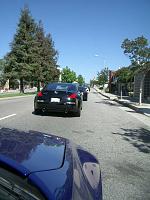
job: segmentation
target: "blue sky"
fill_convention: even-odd
[[[51,33],[56,48],[59,52],[59,58],[58,63],[62,68],[67,66],[77,73],[77,75],[82,74],[87,82],[95,77],[100,70],[106,66],[110,69],[115,70],[123,66],[128,66],[130,63],[129,58],[124,55],[121,46],[122,43],[125,38],[132,39],[142,35],[150,41],[150,0],[0,0],[0,58],[2,58],[10,49],[9,45],[12,40],[15,33],[20,14],[20,10],[27,4],[33,17],[37,21],[42,20],[44,27],[46,33]]]

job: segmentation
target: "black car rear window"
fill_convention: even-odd
[[[86,89],[87,88],[83,87],[79,86],[79,90],[80,92],[84,92]]]
[[[45,86],[43,90],[48,90],[46,91],[55,90],[60,91],[58,90],[63,91],[77,91],[77,89],[76,85],[72,84],[65,84],[61,83],[63,84],[59,83],[57,84],[55,83],[51,83],[53,84],[49,84]]]

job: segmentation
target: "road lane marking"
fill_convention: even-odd
[[[5,119],[15,116],[17,114],[12,114],[7,116],[6,116],[2,118],[0,118],[0,121],[4,119]]]

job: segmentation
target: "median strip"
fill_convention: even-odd
[[[5,119],[15,116],[17,114],[12,114],[7,116],[6,116],[2,118],[0,118],[0,121],[4,119]]]

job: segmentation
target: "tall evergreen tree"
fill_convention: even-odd
[[[40,82],[46,82],[51,81],[58,80],[59,75],[59,71],[57,68],[57,61],[58,53],[54,47],[54,43],[50,34],[45,36],[43,26],[41,20],[38,25],[37,25],[31,15],[29,10],[26,6],[21,12],[20,20],[19,21],[17,30],[12,43],[11,44],[11,51],[7,54],[6,59],[5,73],[7,76],[7,78],[14,79],[20,79],[20,92],[24,92],[24,80],[31,81],[36,81],[38,90],[40,89]]]
[[[25,80],[30,78],[32,74],[32,66],[33,54],[35,39],[36,24],[30,13],[29,9],[26,6],[21,12],[21,16],[18,25],[17,31],[11,44],[11,49],[10,53],[7,54],[6,59],[7,63],[5,69],[6,75],[7,73],[8,78],[15,78],[20,80],[20,92],[24,92],[24,84],[23,86],[24,80]]]
[[[40,88],[40,82],[47,82],[51,81],[58,80],[59,72],[57,69],[57,56],[58,54],[54,47],[54,42],[53,42],[51,37],[49,33],[47,36],[45,36],[44,31],[43,25],[41,21],[40,21],[38,25],[37,25],[35,37],[35,42],[34,55],[36,56],[33,56],[33,70],[32,79],[36,81],[37,81],[37,89],[39,92]]]
[[[55,49],[54,47],[54,43],[50,34],[48,34],[47,36],[46,34],[45,41],[45,51],[46,55],[45,56],[45,60],[46,64],[43,72],[44,74],[45,79],[48,83],[48,81],[53,81],[58,80],[59,74],[59,70],[57,70],[57,65],[58,53]]]
[[[38,25],[36,27],[35,41],[34,46],[35,44],[34,49],[34,56],[31,58],[33,58],[32,63],[33,61],[32,76],[32,81],[36,81],[37,83],[37,89],[39,92],[40,88],[40,82],[44,81],[43,68],[44,70],[45,60],[45,39],[43,25],[41,21],[40,21]]]
[[[5,59],[0,59],[0,87],[4,85],[6,81],[6,80],[4,76],[4,69],[5,63]]]
[[[3,74],[4,70],[5,60],[4,59],[0,59],[0,74]]]

